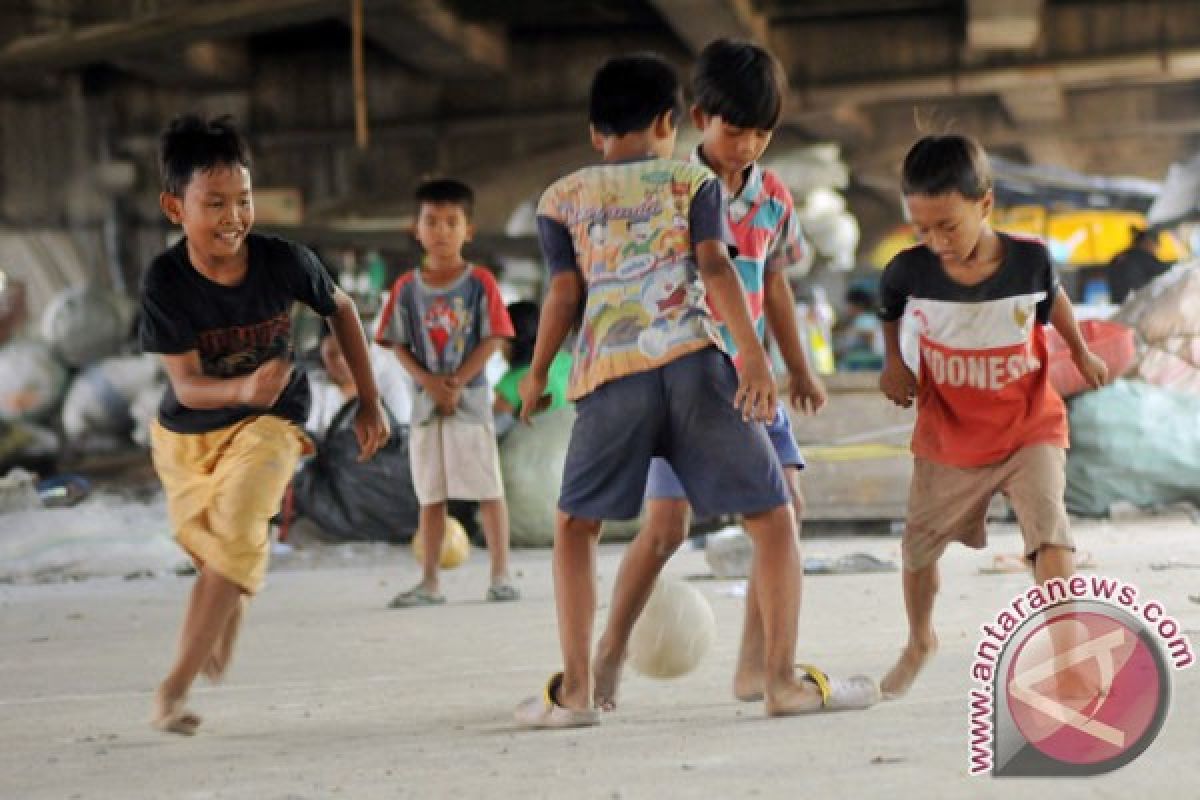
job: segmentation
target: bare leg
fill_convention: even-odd
[[[686,538],[690,513],[686,499],[650,499],[646,504],[646,523],[624,553],[615,581],[611,605],[605,629],[597,643],[593,667],[595,675],[594,703],[596,708],[606,711],[615,710],[620,674],[632,628],[644,607],[665,564]]]
[[[564,677],[555,702],[566,708],[582,711],[590,710],[590,660],[591,640],[596,604],[596,551],[601,525],[600,521],[575,518],[558,512],[553,557],[555,595]]]
[[[240,630],[240,626],[250,599],[243,595],[233,609],[215,644],[211,655],[202,670],[203,674],[213,683],[219,683],[223,678],[231,662],[234,648]]]
[[[446,502],[420,506],[419,527],[424,543],[423,575],[420,587],[432,594],[437,594],[440,586],[440,559],[445,535],[446,521]]]
[[[754,551],[752,571],[756,581],[756,594],[762,618],[764,637],[764,697],[767,715],[787,715],[820,709],[822,703],[819,691],[810,683],[796,678],[794,665],[799,607],[799,583],[801,571],[797,545],[795,520],[790,505],[782,505],[768,512],[746,517],[744,524],[753,541]]]
[[[1081,707],[1097,696],[1105,694],[1108,690],[1101,682],[1098,674],[1091,674],[1086,664],[1082,663],[1068,667],[1064,665],[1055,672],[1056,690],[1060,701],[1073,707]],[[1074,553],[1069,548],[1053,545],[1045,545],[1035,553],[1033,566],[1035,579],[1039,585],[1056,578],[1067,580],[1075,573]],[[1060,657],[1082,643],[1079,637],[1065,624],[1051,626],[1050,631],[1056,658]]]
[[[752,567],[747,585],[744,621],[741,641],[733,683],[733,691],[736,698],[744,702],[756,702],[763,699],[763,686],[765,643],[762,615],[758,598],[758,582]],[[805,510],[805,502],[799,486],[799,469],[788,467],[785,471],[792,498],[792,506],[798,530]],[[797,583],[797,610],[799,610],[799,598],[801,593],[802,571]]]
[[[918,570],[904,570],[902,579],[905,603],[909,626],[909,640],[900,657],[881,682],[880,688],[885,698],[892,699],[899,697],[907,692],[920,671],[936,651],[938,643],[932,624],[932,615],[934,600],[939,587],[939,575],[936,562]]]
[[[193,587],[183,626],[179,648],[174,666],[156,692],[153,724],[166,732],[193,733],[200,719],[182,710],[182,704],[192,684],[202,668],[211,658],[215,645],[239,603],[242,592],[240,587],[207,567],[202,567]]]
[[[505,497],[500,497],[480,501],[480,511],[484,536],[487,543],[491,565],[491,585],[506,584],[510,580],[508,563],[509,551],[509,524],[508,513]]]
[[[1039,585],[1055,578],[1068,579],[1074,574],[1074,554],[1069,548],[1051,545],[1047,545],[1040,548],[1035,555],[1033,567],[1035,579]]]

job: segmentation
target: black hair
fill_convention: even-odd
[[[770,131],[778,125],[782,115],[786,78],[778,60],[763,47],[750,42],[719,38],[709,43],[700,53],[693,72],[692,88],[696,103],[704,113],[720,117],[732,126]]]
[[[468,185],[460,181],[452,179],[436,179],[425,181],[419,185],[414,196],[419,210],[422,204],[441,205],[458,205],[469,220],[472,216],[474,204],[474,193]]]
[[[936,196],[956,191],[969,200],[981,200],[992,186],[991,171],[986,154],[980,144],[970,137],[954,134],[925,136],[913,145],[904,159],[902,174],[902,190],[905,195]]]
[[[1157,245],[1158,237],[1158,231],[1153,228],[1144,228],[1137,226],[1131,226],[1132,246],[1142,246],[1148,244],[1153,245]]]
[[[847,305],[852,305],[867,309],[873,309],[875,305],[874,295],[870,290],[859,287],[854,287],[847,290],[845,297],[845,301]]]
[[[540,310],[537,304],[529,301],[519,301],[508,305],[507,309],[514,327],[514,336],[511,341],[512,350],[510,365],[514,367],[526,366],[531,363],[536,339],[540,314]]]
[[[160,161],[163,191],[181,197],[194,173],[221,167],[250,167],[251,160],[246,142],[234,123],[232,117],[227,115],[208,120],[196,114],[185,114],[175,118],[165,127],[160,140]]]
[[[665,112],[671,112],[672,123],[677,122],[683,110],[682,90],[675,69],[659,55],[650,52],[609,58],[595,73],[589,94],[589,120],[596,131],[603,135],[619,136],[648,129],[655,120]]]

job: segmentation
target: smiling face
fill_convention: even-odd
[[[989,190],[981,199],[973,200],[954,190],[937,195],[906,195],[904,201],[919,240],[936,254],[947,268],[962,267],[976,256],[993,204],[993,193]]]
[[[251,179],[247,168],[239,164],[195,171],[184,189],[182,197],[164,192],[159,198],[164,212],[172,222],[181,225],[188,240],[189,255],[203,267],[217,266],[244,258],[244,243],[254,221]]]
[[[705,158],[718,173],[725,175],[739,172],[760,159],[772,139],[772,131],[754,128],[739,127],[728,123],[721,116],[707,114],[695,106],[692,111],[693,122],[702,133],[702,150]]]

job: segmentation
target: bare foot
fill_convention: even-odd
[[[793,677],[766,688],[765,693],[765,709],[768,716],[784,716],[809,713],[820,710],[823,704],[820,691],[816,685],[810,681]]]
[[[910,689],[919,673],[937,651],[937,642],[936,637],[927,642],[910,641],[896,662],[880,683],[880,688],[883,698],[888,700],[900,698]]]
[[[1083,712],[1094,702],[1102,702],[1107,695],[1107,688],[1103,686],[1099,677],[1080,667],[1061,669],[1055,676],[1054,692],[1059,702]]]
[[[761,668],[739,664],[733,680],[733,692],[736,699],[742,702],[757,702],[763,700],[764,677]]]
[[[193,736],[203,720],[198,715],[183,707],[185,698],[166,699],[161,689],[155,695],[154,711],[151,720],[152,727],[161,732]]]
[[[593,669],[595,685],[594,690],[594,707],[599,710],[608,712],[616,709],[617,694],[624,659],[623,655],[616,655],[604,645],[602,639],[597,646],[597,650],[593,663]]]

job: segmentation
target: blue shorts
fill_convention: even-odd
[[[780,464],[784,467],[804,468],[805,463],[794,437],[786,408],[782,402],[778,406],[775,418],[764,426]],[[686,499],[687,495],[675,472],[665,459],[655,458],[650,465],[645,499]]]
[[[623,377],[602,385],[576,403],[577,413],[565,462],[558,509],[575,517],[594,520],[635,518],[641,510],[650,464],[656,456],[671,464],[698,517],[761,513],[791,502],[779,461],[763,424],[745,421],[733,404],[739,380],[728,356],[714,348],[705,348],[655,369]]]

